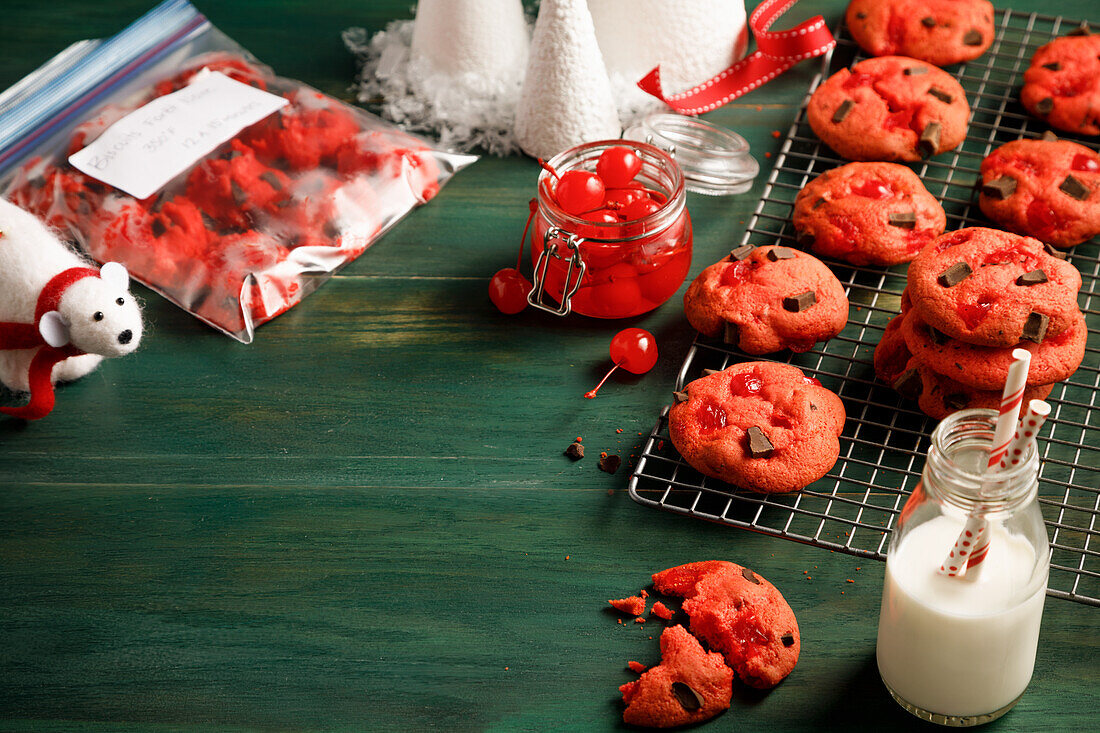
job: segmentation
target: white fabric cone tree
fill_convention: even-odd
[[[518,80],[527,58],[529,38],[521,0],[419,0],[411,45],[412,56],[427,61],[435,73],[470,74],[489,79]]]
[[[531,44],[525,77],[515,124],[515,134],[520,147],[531,156],[547,159],[568,148],[584,142],[620,137],[621,129],[614,97],[596,37],[593,22],[585,0],[542,0]]]

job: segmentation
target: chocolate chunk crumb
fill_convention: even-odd
[[[739,344],[739,328],[737,324],[728,322],[724,325],[723,338],[723,342],[735,346]]]
[[[965,33],[961,42],[968,46],[980,46],[983,42],[982,34],[976,29],[972,28]]]
[[[773,445],[760,427],[754,426],[745,431],[749,441],[749,452],[752,458],[761,458],[770,456],[774,449]]]
[[[1059,260],[1067,260],[1067,254],[1059,250],[1049,243],[1044,243],[1043,246],[1047,254]]]
[[[683,391],[674,391],[673,396],[676,403],[679,404],[685,402],[689,400],[689,396],[687,390]]]
[[[1091,30],[1088,22],[1082,22],[1082,24],[1072,31],[1071,31],[1066,35],[1070,36],[1086,36],[1091,35]]]
[[[1036,111],[1038,114],[1045,115],[1049,114],[1053,108],[1053,99],[1050,97],[1046,97],[1036,103]]]
[[[787,259],[794,259],[796,256],[796,251],[785,247],[777,246],[770,249],[767,253],[767,258],[772,261],[775,261]]]
[[[716,374],[720,372],[720,370],[712,369],[702,369],[702,376],[710,376]]]
[[[564,453],[569,458],[574,461],[581,460],[584,456],[584,448],[582,444],[574,442],[568,446]]]
[[[815,237],[813,233],[806,231],[798,232],[796,239],[798,245],[807,248],[811,248],[815,241]]]
[[[744,260],[750,255],[754,248],[752,245],[743,245],[730,251],[729,258],[731,262]]]
[[[940,143],[942,131],[942,126],[937,122],[930,122],[924,129],[918,141],[918,149],[922,157],[929,157],[935,154],[938,150]]]
[[[751,583],[759,585],[760,581],[759,579],[751,569],[743,567],[741,571],[744,578]]]
[[[230,161],[242,155],[241,151],[234,148],[231,148],[222,156],[224,160]]]
[[[957,262],[946,269],[938,276],[937,281],[942,287],[949,288],[961,282],[971,275],[972,271],[969,265],[965,262]]]
[[[1061,69],[1061,64],[1057,61],[1045,64],[1043,64],[1042,67],[1053,71],[1057,71]]]
[[[152,220],[151,231],[154,237],[159,238],[167,231],[167,228],[161,219],[157,218]]]
[[[888,214],[888,221],[890,225],[897,227],[909,229],[914,229],[916,224],[916,215],[914,211],[908,211],[906,212],[897,212]]]
[[[831,121],[835,124],[842,122],[850,112],[854,106],[854,102],[851,100],[845,100],[835,111]]]
[[[947,92],[934,86],[928,90],[928,94],[938,99],[946,104],[951,104],[953,101],[953,96]]]
[[[158,195],[150,209],[151,213],[160,213],[161,210],[166,199],[166,195],[162,191],[162,193]]]
[[[923,388],[922,381],[919,372],[916,368],[910,368],[901,374],[894,382],[892,386],[900,395],[908,399],[916,399],[920,394]]]
[[[956,393],[945,396],[944,401],[945,407],[952,410],[964,409],[969,403],[969,397],[964,393]]]
[[[1007,175],[1003,175],[991,181],[983,184],[981,188],[981,193],[992,198],[999,200],[1005,200],[1014,193],[1017,187],[1017,180]]]
[[[1017,286],[1029,286],[1047,282],[1048,278],[1045,272],[1041,269],[1036,269],[1019,276],[1016,280]]]
[[[865,12],[860,11],[856,13],[856,18],[861,20],[866,19],[867,16]]]
[[[921,75],[928,73],[928,68],[923,66],[914,66],[912,67],[907,67],[903,73],[908,76]]]
[[[1059,139],[1057,135],[1051,131],[1047,130],[1041,135],[1040,139],[1044,141],[1058,141]]]
[[[950,337],[946,334],[931,326],[927,326],[930,339],[937,345],[942,345],[946,343],[950,340]]]
[[[1067,175],[1065,179],[1058,188],[1071,197],[1078,200],[1083,201],[1088,199],[1091,192],[1089,188],[1072,175]]]
[[[784,646],[787,647],[793,646],[794,642],[793,634],[787,633],[781,636],[781,640]]]
[[[826,201],[823,197],[819,197],[812,206],[812,209],[816,210],[818,208],[823,205]]]
[[[921,20],[922,25],[928,28],[932,28],[936,26],[936,19],[930,16],[923,17]]]
[[[783,306],[785,310],[792,312],[798,313],[806,310],[817,302],[815,291],[805,291],[797,295],[784,297]]]
[[[607,455],[600,458],[598,466],[600,470],[613,475],[621,465],[621,459],[616,455]]]
[[[239,185],[235,180],[231,180],[231,191],[233,200],[236,205],[241,206],[247,202],[247,194]]]
[[[277,177],[270,171],[266,171],[258,177],[268,183],[274,190],[278,191],[282,190],[283,186]]]
[[[43,188],[46,184],[45,178],[40,175],[29,179],[28,184],[31,188],[38,189]]]
[[[218,227],[217,222],[205,212],[201,212],[201,217],[205,228],[211,231],[217,231]]]
[[[685,683],[677,681],[672,683],[671,689],[674,696],[686,712],[694,712],[700,710],[703,706],[703,700],[695,690]]]
[[[1022,339],[1028,340],[1038,344],[1042,342],[1044,338],[1049,325],[1049,317],[1043,313],[1031,312],[1025,324],[1021,336]]]

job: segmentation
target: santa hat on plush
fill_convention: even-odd
[[[122,265],[110,262],[97,269],[68,249],[35,216],[0,198],[0,382],[12,390],[32,393],[28,404],[21,407],[0,407],[0,413],[31,420],[47,416],[55,404],[53,382],[74,380],[92,371],[105,356],[120,356],[134,351],[140,342],[142,327],[140,310],[128,290],[129,275]]]
[[[621,128],[616,105],[596,37],[592,19],[585,0],[542,0],[532,40],[522,92],[516,117],[515,136],[521,148],[533,157],[549,158],[570,147],[584,142],[620,137]]]

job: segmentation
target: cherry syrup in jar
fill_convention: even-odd
[[[685,178],[678,164],[665,152],[649,144],[634,141],[608,140],[577,145],[553,158],[539,176],[532,256],[535,267],[535,288],[531,295],[542,294],[562,306],[555,311],[531,300],[537,306],[562,315],[571,311],[598,318],[626,318],[647,312],[666,302],[684,282],[691,263],[692,229],[686,205]],[[606,149],[629,148],[641,159],[641,168],[629,183],[612,179],[613,186],[607,186],[601,205],[574,215],[564,210],[556,197],[558,176],[576,170],[597,173],[597,163]],[[575,290],[570,298],[566,290]]]

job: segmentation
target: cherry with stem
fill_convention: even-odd
[[[616,369],[621,368],[635,374],[643,374],[649,371],[656,363],[658,356],[656,340],[650,332],[639,328],[627,328],[616,334],[611,340],[609,352],[613,365],[596,387],[585,394],[585,398],[594,399],[598,391]]]

